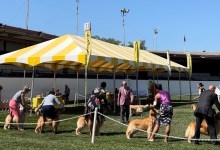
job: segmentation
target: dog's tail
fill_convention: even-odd
[[[149,105],[147,104],[143,106],[144,108],[145,109],[149,107]]]
[[[196,108],[196,104],[192,104],[191,107],[193,110],[194,112]]]

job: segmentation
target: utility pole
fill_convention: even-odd
[[[129,9],[122,8],[124,9],[121,9],[122,18],[123,24],[123,44],[125,47],[125,28],[124,17],[129,11]]]
[[[78,5],[80,1],[81,0],[76,0],[76,35],[78,35]]]
[[[26,0],[27,9],[26,20],[26,28],[28,31],[28,27],[29,13],[29,0]]]

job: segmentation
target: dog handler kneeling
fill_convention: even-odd
[[[170,94],[167,92],[162,90],[162,86],[163,85],[159,84],[156,86],[156,90],[157,94],[155,96],[155,100],[153,105],[150,105],[150,108],[155,108],[158,102],[160,103],[160,109],[157,117],[156,124],[153,130],[153,132],[150,137],[149,141],[154,141],[155,132],[156,134],[159,130],[159,126],[161,125],[165,125],[166,126],[165,131],[165,137],[164,142],[167,142],[167,139],[170,133],[170,127],[172,119],[173,113],[173,108],[171,102]]]
[[[35,108],[35,112],[39,112],[38,111],[42,106],[43,111],[43,115],[44,121],[44,123],[46,119],[45,118],[47,117],[53,120],[52,122],[53,132],[56,134],[57,133],[58,123],[57,121],[58,119],[57,113],[56,113],[54,105],[57,103],[62,110],[63,106],[59,101],[57,97],[55,96],[55,92],[50,90],[49,95],[48,95],[44,98],[42,102],[37,108],[36,110]],[[43,127],[42,128],[43,130]]]

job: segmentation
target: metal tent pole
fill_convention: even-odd
[[[56,71],[53,71],[54,75],[53,86],[54,90],[56,90]]]

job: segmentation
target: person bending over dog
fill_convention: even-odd
[[[10,119],[12,119],[8,122],[11,122],[13,120],[17,123],[18,129],[19,130],[24,130],[20,124],[21,120],[20,121],[20,116],[19,105],[23,105],[21,106],[25,108],[26,107],[25,104],[25,94],[27,94],[31,89],[26,85],[23,89],[18,91],[12,98],[9,102],[10,115]]]
[[[98,112],[103,113],[103,108],[105,107],[109,107],[107,108],[111,109],[109,104],[108,103],[106,99],[106,92],[105,90],[106,86],[106,82],[102,82],[100,88],[97,88],[93,91],[91,96],[88,101],[86,105],[85,116],[86,120],[87,120],[90,133],[91,136],[92,134],[93,123],[94,113],[91,112],[95,112],[94,111],[96,107],[98,110]],[[104,124],[105,118],[105,117],[99,114],[97,114],[96,132],[95,134],[96,136],[100,135],[100,127]]]
[[[35,110],[35,112],[39,112],[38,111],[42,106],[43,113],[44,123],[47,117],[48,118],[52,119],[52,123],[53,131],[56,135],[57,132],[58,124],[57,119],[58,121],[57,113],[56,113],[54,105],[57,103],[59,105],[60,109],[63,109],[63,105],[59,102],[58,98],[55,96],[55,92],[50,90],[49,95],[48,95],[44,98],[42,102]],[[42,131],[40,132],[43,132],[43,128],[44,124],[42,127]]]
[[[159,113],[157,116],[156,124],[153,130],[153,132],[150,137],[149,141],[154,141],[155,132],[156,134],[159,130],[160,125],[164,125],[166,126],[165,131],[166,136],[165,137],[164,142],[167,142],[167,139],[170,133],[170,127],[172,119],[173,113],[173,107],[171,101],[170,94],[167,92],[162,90],[162,86],[163,85],[160,84],[156,85],[156,91],[155,100],[153,105],[150,105],[150,108],[155,108],[157,105],[158,102],[160,104],[160,108]]]
[[[195,134],[194,139],[199,139],[200,137],[200,130],[201,124],[203,120],[204,119],[205,119],[207,123],[210,136],[210,139],[215,139],[210,143],[214,144],[218,144],[214,140],[217,139],[216,127],[215,126],[215,121],[214,117],[216,113],[214,109],[211,109],[214,103],[220,112],[220,104],[218,101],[217,94],[215,94],[215,89],[217,88],[213,85],[210,85],[208,90],[205,91],[201,93],[201,94],[199,97],[199,101],[197,105],[194,113],[196,117],[196,121]],[[198,140],[195,140],[194,143],[197,144],[199,143]]]

